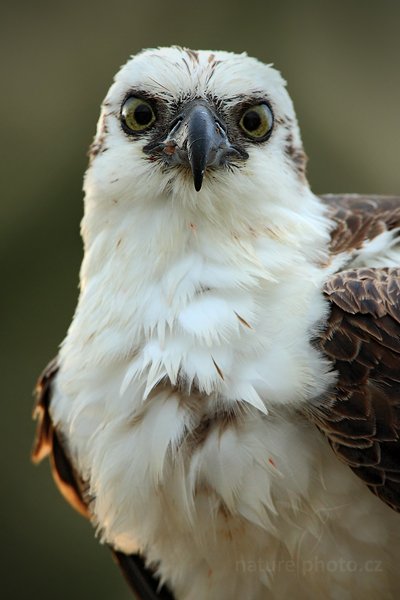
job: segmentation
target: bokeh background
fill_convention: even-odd
[[[106,549],[97,544],[90,526],[64,503],[53,485],[46,463],[36,469],[28,462],[33,430],[30,414],[32,402],[31,391],[38,372],[56,352],[71,319],[77,296],[78,271],[81,258],[79,223],[82,212],[81,180],[86,166],[86,150],[94,133],[98,107],[119,65],[143,47],[176,44],[192,47],[244,51],[276,65],[284,74],[297,109],[309,162],[309,177],[315,192],[355,192],[400,194],[400,2],[393,0],[304,0],[255,1],[227,0],[168,1],[100,0],[58,2],[39,0],[2,4],[0,19],[0,59],[2,67],[0,106],[2,149],[1,160],[0,249],[1,271],[1,379],[2,383],[1,454],[1,597],[7,599],[127,600],[130,596]]]

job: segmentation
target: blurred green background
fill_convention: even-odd
[[[77,296],[78,271],[81,258],[79,223],[82,212],[81,182],[86,165],[86,151],[94,133],[99,105],[118,67],[142,47],[177,44],[193,47],[245,51],[277,66],[283,73],[296,106],[309,162],[309,177],[314,191],[400,194],[400,3],[394,0],[368,2],[361,0],[268,1],[202,0],[195,2],[106,0],[56,2],[40,1],[3,5],[0,17],[0,58],[3,69],[0,118],[2,139],[0,229],[2,291],[1,296],[1,355],[3,416],[1,426],[3,486],[1,496],[2,597],[9,599],[121,599],[131,597],[104,547],[99,546],[89,525],[66,505],[54,487],[46,464],[34,469],[28,458],[32,439],[31,390],[38,373],[55,352],[70,322]]]

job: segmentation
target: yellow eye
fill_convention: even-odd
[[[257,140],[260,140],[264,138],[271,132],[273,125],[273,120],[274,122],[272,111],[266,103],[252,106],[246,109],[241,118],[239,124],[243,131],[250,137]]]
[[[123,104],[121,112],[121,119],[123,124],[128,131],[135,132],[140,132],[145,130],[152,126],[156,119],[154,111],[151,105],[146,101],[140,98],[134,97],[129,97]]]

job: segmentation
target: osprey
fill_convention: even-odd
[[[49,454],[57,484],[71,504],[90,519],[102,541],[109,545],[136,594],[142,599],[221,600],[396,598],[400,587],[400,329],[400,198],[391,197],[312,194],[304,173],[306,160],[292,103],[279,72],[247,55],[173,48],[150,49],[131,58],[118,74],[104,101],[85,179],[84,250],[78,307],[58,355],[39,380],[36,410],[38,433],[33,455],[35,462]]]

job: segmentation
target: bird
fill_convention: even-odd
[[[396,599],[400,585],[400,224],[400,197],[354,194],[314,195],[306,178],[306,157],[292,101],[279,70],[243,53],[197,50],[174,46],[143,50],[129,59],[115,77],[103,103],[84,181],[84,214],[81,227],[84,248],[78,304],[71,324],[57,355],[40,376],[36,389],[34,463],[48,455],[55,480],[66,500],[92,523],[100,540],[108,546],[137,598],[186,600],[353,599]]]

